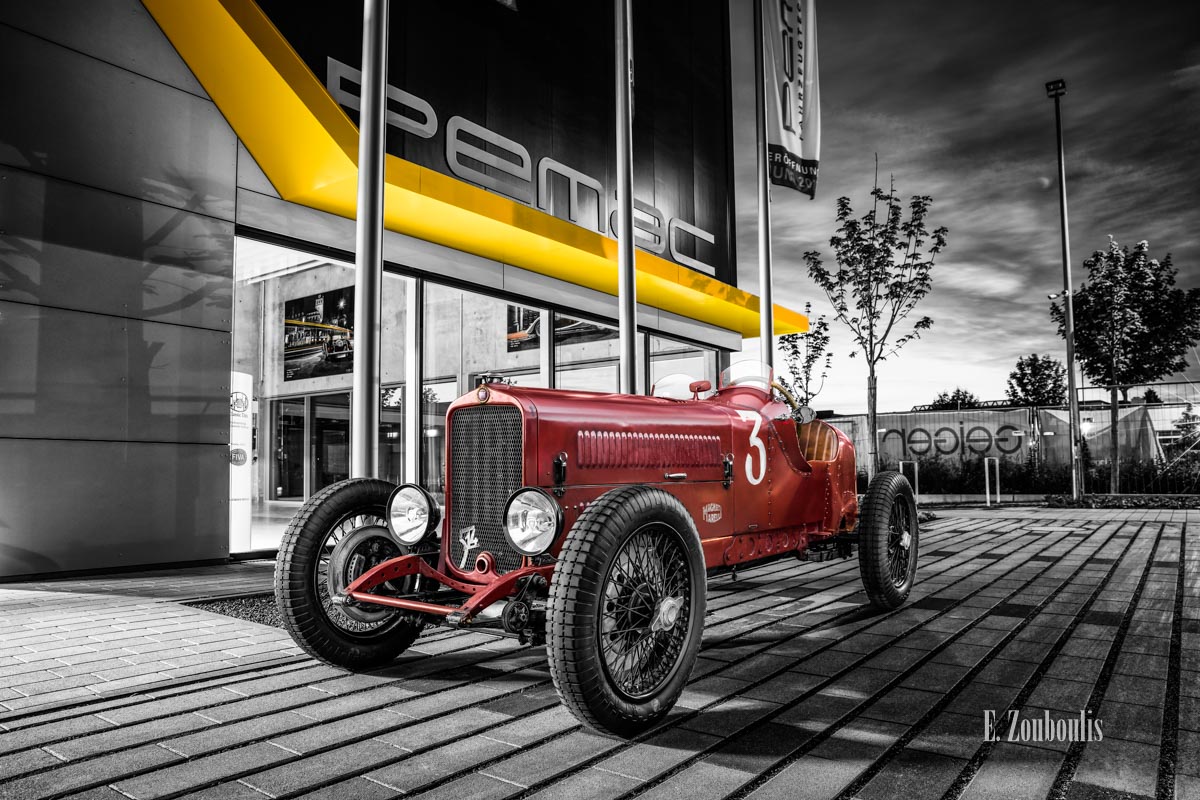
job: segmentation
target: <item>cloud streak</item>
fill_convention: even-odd
[[[829,305],[804,273],[802,253],[817,248],[829,261],[835,198],[849,195],[858,214],[864,212],[878,157],[881,184],[893,177],[902,196],[925,193],[935,198],[928,221],[950,228],[950,244],[934,271],[934,289],[915,313],[934,317],[935,327],[886,365],[881,379],[881,409],[900,409],[931,401],[938,391],[960,385],[989,400],[1003,397],[1005,379],[1019,356],[1037,351],[1063,358],[1064,345],[1049,317],[1046,296],[1062,288],[1054,109],[1042,86],[1050,79],[1064,77],[1069,89],[1062,102],[1074,283],[1084,279],[1083,260],[1113,237],[1125,245],[1147,238],[1156,258],[1171,253],[1183,287],[1200,286],[1200,82],[1199,10],[1167,1],[1132,5],[1084,2],[980,4],[952,3],[903,4],[873,0],[845,0],[819,5],[823,148],[816,201],[775,188],[772,208],[776,301],[798,308],[811,299],[816,314]],[[840,412],[865,409],[865,369],[844,357],[851,344],[835,333],[838,358],[826,393]],[[756,257],[753,229],[756,211],[753,195],[738,197],[742,275]]]

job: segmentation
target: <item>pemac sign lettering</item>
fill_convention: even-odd
[[[568,193],[567,221],[603,235],[616,235],[617,211],[607,212],[609,197],[597,179],[547,156],[540,158],[535,167],[528,149],[520,143],[456,114],[448,118],[444,126],[445,158],[450,172],[460,178],[553,214],[550,189],[552,177],[566,181]],[[686,237],[711,245],[716,245],[716,235],[684,220],[667,216],[656,207],[634,198],[635,241],[643,250],[659,255],[667,254],[677,263],[714,276],[715,266],[684,254]],[[409,92],[388,84],[387,124],[406,133],[425,139],[433,139],[441,126],[437,112],[429,102]],[[361,71],[331,57],[327,57],[327,88],[334,100],[346,108],[357,111],[360,107]],[[580,208],[594,196],[596,213],[584,216]],[[489,168],[494,172],[486,172],[477,165]]]
[[[952,455],[983,455],[995,450],[1004,455],[1011,455],[1021,450],[1022,442],[1017,426],[1009,424],[995,426],[980,424],[969,425],[960,421],[957,426],[945,425],[936,428],[920,427],[904,427],[887,429],[880,439],[881,447],[898,444],[903,452],[917,457]]]

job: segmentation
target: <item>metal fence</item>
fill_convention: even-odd
[[[1005,494],[1053,494],[1071,492],[1069,418],[1066,407],[994,408],[906,412],[879,414],[875,432],[867,431],[866,414],[827,419],[853,439],[861,466],[866,460],[870,435],[875,435],[883,469],[899,469],[903,460],[906,473],[912,475],[914,461],[923,494],[984,495],[985,459],[998,458],[1001,488]],[[1091,494],[1119,493],[1126,494],[1200,494],[1200,388],[1184,383],[1121,387],[1114,408],[1111,391],[1104,386],[1079,390],[1084,492]]]

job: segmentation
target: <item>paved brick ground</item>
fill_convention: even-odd
[[[542,650],[478,634],[431,629],[394,666],[374,675],[350,675],[300,657],[280,631],[155,599],[151,584],[132,597],[109,585],[107,593],[76,594],[63,582],[50,591],[0,586],[0,797],[217,797],[626,798],[1061,798],[1200,798],[1200,516],[1195,512],[1106,512],[1002,509],[947,512],[923,528],[920,582],[906,607],[884,615],[866,611],[855,561],[769,564],[710,581],[707,627],[700,662],[670,722],[633,743],[601,736],[579,727],[557,702]],[[1043,720],[1098,720],[1104,739],[1090,742],[984,741],[984,711],[994,710],[1008,733],[1007,709],[1019,710],[1017,732]]]
[[[148,598],[155,600],[189,600],[272,591],[274,561],[257,560],[181,569],[156,569],[80,578],[32,580],[20,582],[0,583],[0,589],[100,594]],[[0,606],[0,615],[6,612]]]
[[[300,651],[284,631],[150,598],[132,598],[82,593],[42,592],[0,587],[0,730],[12,717],[41,709],[126,694],[135,688],[169,687],[202,677],[245,673],[267,665],[300,661]],[[0,761],[0,778],[6,772]],[[0,750],[6,737],[0,734]]]

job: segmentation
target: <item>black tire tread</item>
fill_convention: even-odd
[[[275,597],[286,629],[299,646],[311,656],[330,665],[351,670],[368,669],[385,665],[394,659],[414,642],[423,628],[423,624],[401,621],[381,634],[378,640],[358,641],[340,635],[320,608],[319,598],[312,596],[309,570],[323,532],[356,509],[384,516],[387,498],[395,487],[390,482],[370,478],[356,478],[332,484],[309,498],[293,518],[285,532],[277,556],[274,577]]]
[[[912,489],[906,478],[897,471],[885,471],[877,474],[869,486],[863,502],[858,528],[859,559],[861,578],[871,604],[883,610],[893,610],[903,605],[915,580],[915,566],[918,555],[919,540],[917,514]],[[908,504],[914,528],[910,554],[910,572],[914,575],[902,591],[893,584],[890,574],[887,551],[888,527],[892,508],[897,499]]]
[[[589,505],[572,528],[559,555],[551,584],[547,620],[547,653],[552,680],[564,705],[575,717],[592,728],[622,736],[633,735],[653,725],[671,709],[684,683],[652,713],[632,713],[620,704],[610,702],[606,676],[594,647],[597,618],[594,612],[603,589],[604,566],[621,545],[623,534],[638,516],[667,502],[690,523],[690,517],[676,497],[661,489],[634,485],[611,490]],[[705,599],[705,573],[698,535],[693,525],[681,534],[694,537],[699,569],[693,559],[693,580],[697,605],[691,609],[690,624],[703,626]],[[701,636],[696,631],[680,658],[691,660],[681,671],[691,674]]]

